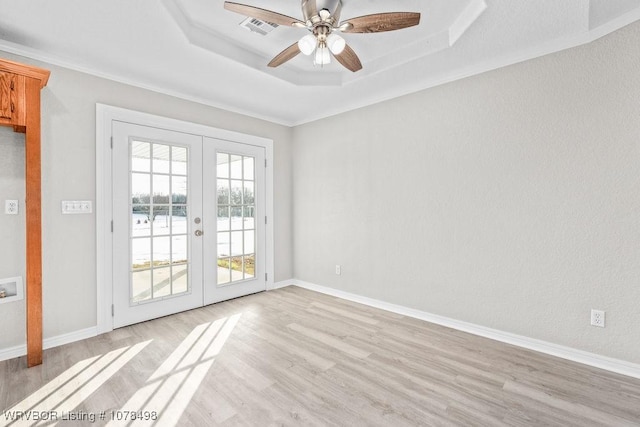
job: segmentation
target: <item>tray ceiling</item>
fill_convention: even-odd
[[[314,67],[311,58],[301,55],[274,70],[266,66],[272,57],[307,33],[305,29],[278,27],[266,35],[260,35],[240,26],[245,17],[223,9],[223,0],[111,0],[107,2],[94,0],[31,0],[27,2],[0,0],[0,49],[161,92],[288,125],[295,125],[346,111],[531,58],[589,42],[640,18],[640,0],[547,0],[525,1],[501,0],[404,0],[392,2],[343,0],[342,20],[367,14],[396,11],[421,12],[422,18],[419,26],[395,32],[372,34],[345,34],[344,38],[360,57],[364,69],[354,74],[334,62],[322,68]],[[301,17],[300,2],[296,0],[235,0],[297,18]]]

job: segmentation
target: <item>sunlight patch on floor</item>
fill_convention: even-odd
[[[228,318],[224,318],[197,326],[192,331],[162,364],[148,379],[146,385],[137,391],[122,408],[127,411],[144,412],[154,412],[158,414],[159,420],[136,420],[134,425],[150,425],[173,426],[177,425],[183,413],[213,364],[216,357],[220,352],[242,315],[236,314]],[[108,426],[122,425],[118,422],[111,421]]]
[[[68,412],[72,410],[93,393],[107,381],[127,363],[148,345],[152,341],[146,341],[135,345],[117,349],[103,355],[86,359],[77,363],[41,388],[5,412],[18,412],[27,413],[31,411],[44,412],[54,411],[58,413]],[[7,426],[15,421],[4,418],[0,420],[0,427]]]

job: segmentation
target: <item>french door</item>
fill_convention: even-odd
[[[163,129],[115,121],[112,128],[113,136],[113,328],[119,327],[183,311],[220,301],[265,290],[265,238],[264,221],[265,189],[264,148]]]

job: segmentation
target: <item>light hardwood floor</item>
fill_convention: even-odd
[[[255,426],[282,425],[383,425],[387,426],[426,425],[497,426],[502,425],[609,426],[640,425],[640,380],[618,375],[295,287],[257,294],[125,328],[95,338],[45,351],[44,365],[26,370],[24,358],[0,362],[0,409],[55,411],[59,418],[67,411],[77,417],[97,415],[96,423],[63,421],[60,425],[104,425],[111,417],[111,411],[160,411],[156,425],[244,425]],[[0,411],[0,426],[8,424]],[[149,425],[154,423],[136,422],[130,425]],[[105,420],[98,419],[105,410]]]

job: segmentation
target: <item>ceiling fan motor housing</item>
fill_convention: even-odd
[[[320,15],[320,11],[326,10],[331,21],[330,25],[335,25],[339,22],[342,5],[342,0],[302,0],[302,11],[305,23],[314,25],[323,20]]]

